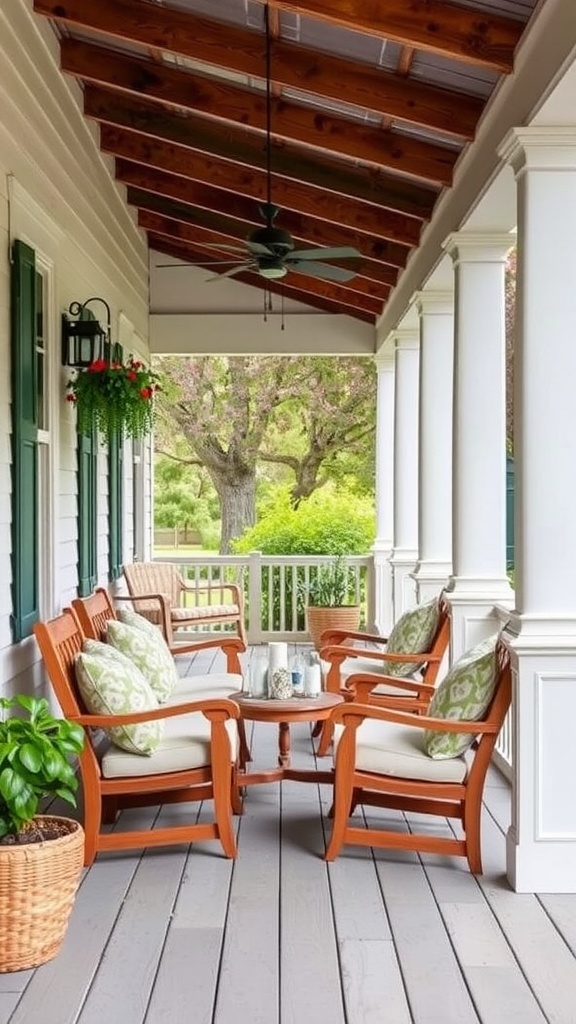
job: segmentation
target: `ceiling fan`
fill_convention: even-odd
[[[230,259],[183,264],[190,266],[196,265],[205,266],[209,263],[227,265],[234,264],[227,270],[207,279],[211,281],[233,276],[245,271],[254,271],[267,280],[282,279],[290,271],[341,283],[348,281],[356,276],[356,272],[347,268],[335,266],[324,260],[347,260],[361,258],[361,253],[354,247],[327,247],[296,250],[290,232],[274,226],[274,221],[280,209],[272,203],[271,131],[271,48],[268,5],[266,4],[264,12],[266,51],[266,200],[259,208],[266,225],[249,235],[243,247],[235,245],[215,245],[210,248],[220,249],[230,253]],[[157,264],[158,268],[173,268],[179,264]],[[233,254],[243,253],[243,259]]]

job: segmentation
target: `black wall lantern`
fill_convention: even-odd
[[[93,297],[83,303],[71,302],[67,314],[62,315],[62,365],[74,368],[85,368],[98,359],[109,360],[111,351],[111,316],[109,304],[103,298]],[[93,302],[100,302],[105,307],[107,319],[104,328],[87,307]]]

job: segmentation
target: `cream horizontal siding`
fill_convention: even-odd
[[[35,640],[28,640],[15,647],[11,640],[11,536],[10,303],[10,271],[8,254],[11,242],[18,237],[34,248],[50,283],[50,306],[47,315],[49,357],[52,361],[52,419],[50,425],[54,494],[53,513],[41,527],[51,532],[52,576],[51,602],[55,612],[75,596],[77,584],[77,468],[75,411],[66,400],[66,384],[71,371],[61,368],[61,315],[71,303],[99,295],[110,304],[112,338],[131,342],[140,356],[148,356],[148,263],[146,241],[124,199],[125,191],[113,181],[112,161],[99,154],[96,126],[83,119],[81,89],[59,71],[59,44],[49,23],[33,13],[31,0],[14,0],[0,6],[0,692],[37,691],[42,679]],[[98,458],[98,575],[104,584],[108,577],[108,543],[107,456],[103,448]],[[126,501],[125,537],[133,537],[132,501]],[[94,304],[94,314],[103,320],[104,308]],[[132,466],[124,485],[131,490]]]

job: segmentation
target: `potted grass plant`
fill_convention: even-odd
[[[41,812],[45,798],[56,797],[75,806],[75,793],[78,783],[71,759],[81,752],[84,744],[84,731],[77,724],[52,716],[47,700],[20,695],[13,698],[0,698],[0,972],[23,970],[39,965],[53,958],[61,947],[76,892],[84,857],[84,832],[79,823],[73,819]]]
[[[311,639],[318,650],[321,648],[320,639],[323,632],[328,629],[348,629],[357,632],[360,621],[360,606],[357,602],[350,572],[343,557],[339,556],[335,559],[319,566],[302,589],[305,604],[306,626]]]
[[[79,434],[89,434],[95,427],[100,431],[104,443],[109,443],[111,435],[141,438],[150,433],[153,425],[154,397],[159,388],[158,376],[141,362],[130,357],[126,363],[101,359],[95,361],[85,370],[79,370],[67,385],[67,401],[74,405],[77,411],[77,422]]]

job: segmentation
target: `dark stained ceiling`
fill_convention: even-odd
[[[271,70],[272,199],[281,208],[276,225],[291,232],[298,247],[355,246],[364,258],[349,265],[358,275],[342,285],[291,271],[280,286],[248,270],[234,279],[276,291],[317,308],[375,321],[443,191],[451,186],[454,167],[462,150],[471,143],[484,108],[499,79],[513,70],[514,53],[537,0],[384,0],[270,0]],[[61,67],[83,85],[85,115],[100,122],[101,151],[114,156],[116,179],[123,184],[153,250],[218,271],[210,262],[224,259],[220,245],[240,242],[263,222],[259,206],[266,198],[266,108],[264,3],[249,0],[33,0],[36,13],[51,18],[61,41]]]

